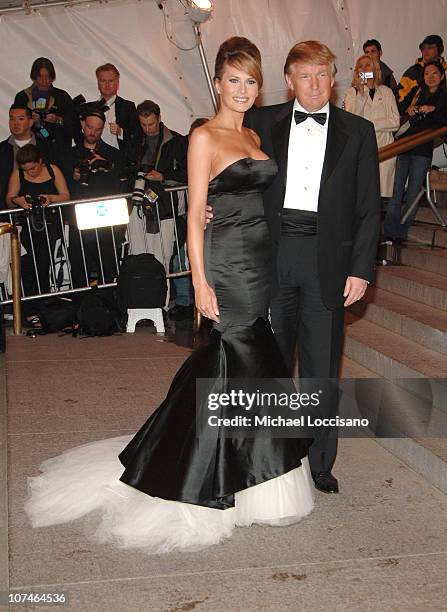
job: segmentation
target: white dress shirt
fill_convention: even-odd
[[[327,113],[327,119],[324,125],[321,125],[311,117],[297,125],[294,118],[295,110],[308,113],[295,98],[289,139],[286,190],[284,204],[284,208],[304,210],[317,212],[321,177],[327,141],[327,129],[329,118],[329,102],[316,113]]]
[[[102,140],[111,146],[115,148],[119,149],[118,138],[122,139],[122,133],[120,138],[110,132],[110,123],[116,123],[115,103],[116,97],[115,95],[106,102],[106,105],[110,108],[105,112],[106,117],[106,121],[103,132]]]

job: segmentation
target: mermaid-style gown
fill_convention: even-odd
[[[214,217],[205,234],[206,279],[215,289],[220,311],[220,323],[215,325],[208,345],[195,350],[176,374],[165,400],[132,439],[127,436],[100,441],[78,447],[43,463],[40,476],[29,479],[29,496],[25,508],[35,527],[75,520],[93,510],[102,510],[102,518],[96,533],[97,537],[124,547],[139,547],[151,552],[200,549],[228,537],[235,526],[247,526],[253,523],[283,526],[296,522],[311,512],[313,505],[313,490],[306,456],[309,440],[297,438],[278,439],[270,435],[244,437],[239,433],[229,437],[223,428],[214,428],[214,436],[196,437],[196,414],[206,406],[196,405],[196,378],[213,380],[222,392],[228,379],[288,378],[288,374],[267,319],[269,298],[270,254],[268,230],[264,216],[262,194],[277,172],[275,161],[243,158],[230,165],[209,183],[209,201],[213,206]]]

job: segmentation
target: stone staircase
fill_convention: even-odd
[[[440,423],[447,423],[447,232],[437,224],[430,209],[420,207],[415,225],[410,230],[408,244],[397,251],[397,265],[380,266],[377,271],[375,285],[369,289],[363,301],[352,306],[346,315],[346,335],[342,376],[379,377],[390,380],[401,379],[397,384],[404,387],[410,402],[415,392],[410,379],[433,378],[440,379],[431,385],[427,383],[427,395],[423,401],[431,414],[430,425],[425,433],[425,437],[378,439],[379,443],[408,464],[433,484],[447,493],[447,438],[436,437]],[[443,207],[439,210],[447,220],[447,208]]]

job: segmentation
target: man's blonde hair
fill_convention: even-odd
[[[310,40],[312,41],[305,41],[295,44],[289,52],[284,67],[284,74],[290,74],[291,68],[295,63],[303,63],[315,65],[327,65],[331,67],[332,75],[336,75],[335,62],[336,57],[326,45],[318,41]]]

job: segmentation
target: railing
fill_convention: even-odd
[[[21,334],[22,330],[21,311],[21,293],[20,272],[21,268],[20,255],[20,240],[17,227],[12,224],[6,224],[4,225],[0,225],[0,236],[9,233],[11,236],[11,257],[12,279],[13,325],[14,334]]]
[[[152,253],[164,265],[168,278],[177,278],[190,275],[187,257],[179,257],[179,271],[169,272],[170,260],[175,248],[179,256],[181,250],[179,231],[185,231],[179,224],[184,222],[183,214],[177,215],[177,211],[186,211],[187,192],[184,186],[164,188],[169,195],[172,219],[161,219],[158,202],[151,213],[152,233],[147,232],[148,217],[141,213],[141,207],[132,207],[128,226],[118,226],[89,230],[78,230],[74,218],[74,205],[99,201],[98,197],[53,204],[43,208],[45,212],[41,226],[37,230],[31,216],[26,214],[22,208],[0,211],[0,223],[6,220],[9,229],[1,232],[11,231],[17,240],[17,227],[21,225],[22,243],[28,253],[23,256],[22,274],[12,273],[13,286],[17,285],[21,291],[17,293],[23,302],[39,298],[52,297],[58,294],[66,295],[91,289],[92,273],[99,288],[115,286],[121,260],[127,250],[129,254]],[[14,292],[11,300],[6,290],[0,286],[0,304],[14,303]],[[104,196],[104,199],[131,198],[131,193]],[[12,256],[20,263],[20,254]]]
[[[417,146],[430,142],[447,134],[447,125],[446,125],[434,130],[425,130],[417,134],[401,138],[390,144],[380,148],[379,151],[379,162],[385,161],[400,154],[410,150]]]

